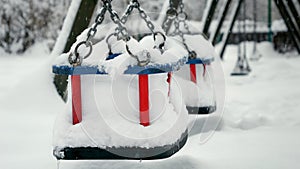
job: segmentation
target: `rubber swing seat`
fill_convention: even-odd
[[[196,107],[186,106],[187,109],[189,114],[193,114],[197,115],[195,114],[201,115],[210,114],[215,112],[216,110],[216,106],[212,106]]]
[[[186,144],[188,137],[188,131],[186,130],[178,140],[174,144],[154,147],[149,148],[135,147],[112,147],[103,149],[98,147],[66,147],[62,149],[53,149],[53,155],[59,160],[155,160],[168,158],[176,153]]]

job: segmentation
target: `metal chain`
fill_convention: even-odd
[[[121,18],[122,23],[125,24],[127,22],[128,18],[131,14],[134,8],[137,8],[137,3],[136,3],[132,1],[131,1],[127,7],[122,17]]]
[[[113,0],[102,0],[103,2],[104,7],[105,7],[110,14],[111,19],[118,27],[117,26],[116,31],[117,39],[120,40],[124,40],[126,42],[130,40],[130,37],[127,30],[123,24],[121,20],[116,11],[115,12],[112,8],[111,1]]]
[[[189,35],[191,33],[189,29],[189,27],[186,21],[188,17],[187,13],[184,10],[184,5],[182,0],[180,0],[179,5],[179,11],[175,19],[174,18],[174,23],[175,29],[171,36],[176,36],[176,35],[180,36],[180,37],[185,48],[188,52],[189,54],[189,58],[191,59],[195,59],[197,56],[196,52],[190,49],[187,44],[184,36],[184,32],[181,30],[180,25],[183,24],[186,30]]]
[[[105,13],[106,15],[107,9],[104,7],[103,6],[100,10],[99,14],[97,15],[95,19],[95,23],[92,26],[88,32],[86,41],[90,41],[96,34],[97,30],[97,27],[101,24],[102,24],[105,18]]]
[[[87,34],[87,36],[86,40],[79,43],[77,45],[75,48],[74,53],[70,53],[69,57],[68,58],[69,63],[74,66],[80,66],[82,62],[83,59],[88,58],[92,51],[92,44],[91,39],[95,36],[97,32],[97,28],[104,20],[106,12],[107,11],[105,7],[102,7],[100,10],[99,14],[96,17],[95,22],[89,30]],[[85,56],[81,57],[78,51],[79,47],[83,45],[85,45],[86,48],[89,48],[89,50],[87,54]]]
[[[111,20],[116,24],[119,26],[116,29],[116,34],[119,40],[121,39],[127,42],[130,38],[126,28],[123,25],[117,13],[112,9],[112,5],[111,4],[112,0],[102,0],[103,4],[103,6],[100,10],[99,14],[96,17],[95,22],[89,30],[87,34],[87,36],[86,40],[79,43],[77,45],[75,48],[74,52],[70,54],[68,59],[70,64],[74,66],[80,66],[82,62],[82,60],[88,58],[92,52],[92,49],[93,51],[91,39],[96,35],[98,26],[103,23],[105,16],[106,13],[109,12],[111,16]],[[82,45],[86,45],[84,46],[89,49],[88,53],[82,57],[80,55],[78,51],[78,50]]]
[[[139,13],[140,17],[144,20],[147,26],[152,33],[155,33],[155,27],[151,20],[143,9],[138,1],[139,0],[131,0],[131,1],[127,7],[124,13],[124,14],[121,19],[121,20],[124,25],[127,21],[129,17],[132,13],[133,10],[136,9],[140,12]]]
[[[174,1],[170,0],[169,3],[170,4],[168,9],[166,13],[167,17],[167,18],[163,24],[163,30],[167,33],[168,30],[167,30],[169,26],[174,20],[177,16],[178,15],[177,10],[174,6],[173,2]]]
[[[165,35],[161,32],[155,32],[155,27],[150,18],[143,9],[138,1],[139,0],[131,0],[124,13],[121,19],[122,23],[125,24],[128,20],[129,17],[132,13],[134,9],[137,9],[141,18],[142,18],[153,35],[154,41],[156,41],[156,37],[157,35],[161,35],[163,37],[164,41],[165,42],[163,42],[157,46],[153,47],[156,49],[160,50],[161,53],[165,52],[164,51],[164,47],[166,39]],[[127,50],[130,55],[135,58],[136,58],[130,51],[128,46],[127,45]],[[140,63],[142,62],[137,59],[139,63],[139,65],[148,64],[148,62],[144,62],[143,64]]]

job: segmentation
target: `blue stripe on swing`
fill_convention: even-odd
[[[53,66],[52,69],[53,73],[57,74],[66,75],[74,75],[101,74],[108,74],[104,71],[99,70],[97,66],[79,66],[75,67],[69,66]],[[165,64],[167,65],[149,65],[145,67],[135,66],[129,66],[127,70],[123,73],[126,74],[157,74],[162,73],[171,72],[177,69],[176,67],[169,64]]]
[[[140,74],[138,75],[145,74],[155,74],[171,72],[178,70],[179,70],[180,66],[187,62],[187,57],[181,58],[178,62],[170,64],[151,64],[144,67],[136,66],[138,65],[133,66],[129,66],[127,70],[125,70],[124,74]],[[74,67],[69,65],[57,66],[59,65],[54,65],[52,68],[53,73],[63,75],[77,75],[98,74],[109,74],[102,69],[101,68],[100,70],[98,66],[78,66]],[[114,58],[120,55],[118,54],[113,55],[115,56],[110,56],[107,58]]]
[[[91,74],[107,74],[107,73],[103,71],[99,71],[98,67],[96,66],[75,66],[77,67],[70,66],[64,65],[66,66],[58,66],[54,65],[52,68],[53,73],[63,75],[74,75]]]
[[[161,73],[172,72],[177,69],[176,68],[170,64],[160,65],[156,64],[158,65],[148,65],[144,67],[136,66],[129,66],[127,70],[123,73],[126,74],[156,74]]]
[[[209,64],[213,62],[214,60],[214,58],[204,59],[197,58],[195,59],[190,59],[185,63],[188,64]]]
[[[123,53],[115,53],[117,54],[112,54],[107,57],[106,60],[111,60],[117,57]]]

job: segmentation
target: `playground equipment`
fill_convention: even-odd
[[[261,55],[257,49],[257,40],[258,42],[257,33],[257,0],[253,0],[253,36],[254,36],[253,38],[254,42],[252,54],[250,57],[250,60],[253,61],[258,61],[261,57]]]
[[[222,15],[218,15],[220,16],[217,21],[217,25],[216,29],[212,30],[210,34],[210,41],[215,45],[221,42],[221,49],[220,56],[222,60],[224,55],[224,54],[230,38],[229,38],[233,32],[233,28],[239,12],[242,7],[242,3],[247,0],[226,0],[224,5],[220,7],[220,11]],[[268,32],[266,32],[267,38],[271,43],[274,35],[275,36],[277,35],[272,33],[272,16],[271,14],[272,10],[271,6],[272,2],[276,5],[281,15],[284,22],[288,29],[288,31],[296,49],[300,55],[300,22],[299,17],[299,12],[295,8],[295,4],[300,2],[289,0],[284,1],[282,0],[268,0],[268,15]],[[276,47],[285,46],[280,44],[286,42],[279,39],[287,39],[285,38],[279,38],[274,42]],[[222,33],[221,30],[223,26],[226,18],[228,18],[229,24]],[[252,1],[255,9],[256,7],[256,1]],[[255,53],[254,57],[260,54]],[[256,16],[253,17],[256,19]],[[213,16],[213,12],[212,14],[211,16]],[[255,36],[257,36],[254,32]],[[281,50],[280,48],[277,50]]]
[[[242,76],[247,75],[249,74],[251,70],[249,65],[247,57],[247,53],[246,40],[247,40],[246,35],[246,4],[247,3],[243,2],[243,31],[241,31],[241,19],[238,23],[238,31],[240,42],[238,46],[238,57],[237,62],[233,71],[231,74],[233,76]],[[243,45],[243,53],[242,55],[241,48],[241,42]]]
[[[84,32],[73,45],[70,52],[61,55],[59,61],[53,67],[53,72],[57,74],[69,75],[69,94],[67,111],[60,114],[55,125],[54,138],[54,156],[59,160],[109,159],[124,159],[149,160],[167,158],[173,155],[183,147],[187,139],[188,114],[182,101],[174,98],[181,98],[178,86],[166,82],[169,74],[176,71],[188,60],[184,57],[185,49],[167,37],[162,32],[156,31],[151,21],[137,0],[132,0],[127,9],[138,9],[140,15],[147,24],[151,34],[138,42],[131,37],[118,14],[112,9],[111,0],[102,0],[103,5],[92,27]],[[108,32],[103,30],[98,30],[98,26],[103,22],[106,13],[109,13],[115,26]],[[93,38],[99,34],[106,35],[105,39],[95,44],[92,43]]]
[[[175,9],[171,0],[169,9],[167,11],[167,19],[164,24],[166,33],[167,31],[167,26],[172,21],[174,29],[169,35],[178,41],[182,43],[182,45],[188,53],[189,58],[185,65],[178,71],[173,75],[174,80],[179,84],[182,90],[185,103],[189,114],[208,114],[213,112],[216,110],[216,106],[214,94],[214,88],[212,79],[212,70],[210,66],[214,60],[217,56],[211,43],[206,40],[202,34],[193,34],[190,32],[188,23],[186,22],[188,18],[188,14],[184,10],[184,3],[180,0],[179,3],[179,10]]]

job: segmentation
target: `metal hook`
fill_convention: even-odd
[[[74,66],[78,66],[81,65],[83,59],[85,59],[89,57],[92,52],[92,42],[90,41],[83,41],[79,43],[78,43],[76,47],[75,46],[74,55],[73,54],[73,53],[70,54],[68,60],[70,64]],[[89,48],[89,52],[85,55],[82,58],[80,55],[78,51],[79,47],[81,46],[84,45]],[[75,54],[75,58],[74,56]]]
[[[126,50],[130,56],[136,59],[138,63],[138,66],[143,67],[149,64],[150,62],[151,56],[149,52],[145,50],[144,49],[141,53],[146,55],[146,60],[142,60],[142,62],[138,57],[138,56],[133,54],[129,49],[129,47],[127,43],[126,45]]]
[[[109,51],[109,55],[114,53],[112,53],[111,44],[109,43],[109,39],[113,36],[117,36],[117,34],[115,33],[113,33],[109,35],[106,39],[106,43],[108,47]]]
[[[160,46],[156,46],[153,48],[158,48],[162,54],[164,52],[164,48],[166,40],[166,36],[161,32],[155,32],[153,35],[154,41],[156,41],[156,36],[159,34],[162,36],[164,41],[160,44],[158,45]]]

